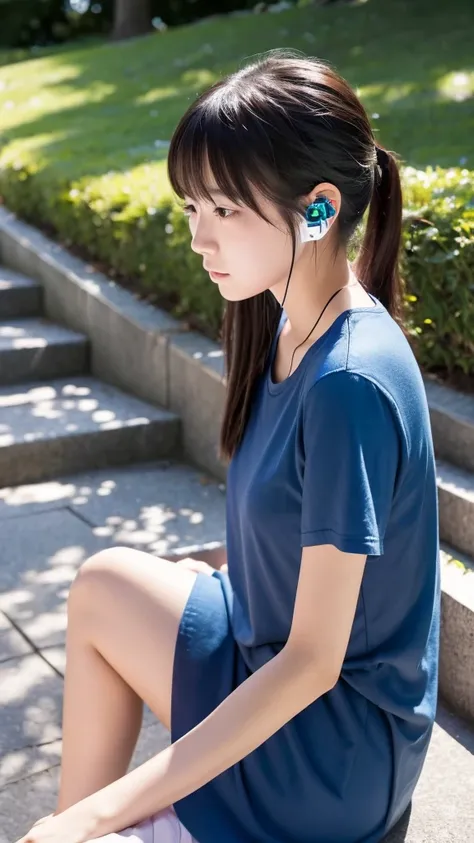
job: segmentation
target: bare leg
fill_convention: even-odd
[[[182,614],[196,577],[194,573],[166,561],[129,548],[112,548],[89,559],[83,566],[71,589],[68,602],[67,661],[65,680],[63,714],[63,748],[59,794],[55,814],[59,813],[125,774],[139,734],[145,700],[161,722],[169,729],[172,670],[177,631]]]
[[[65,680],[63,712],[63,743],[60,790],[56,809],[58,813],[124,775],[127,769],[136,744],[142,722],[143,702],[86,638],[86,624],[78,618],[78,612],[71,612],[68,625],[66,657],[67,665]]]

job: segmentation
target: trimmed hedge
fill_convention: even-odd
[[[223,303],[216,286],[209,283],[200,258],[189,249],[188,223],[170,194],[163,163],[137,167],[132,174],[110,173],[94,180],[86,179],[73,185],[52,183],[30,167],[4,169],[0,176],[0,188],[8,206],[23,217],[37,224],[46,219],[66,244],[82,247],[86,253],[112,269],[117,277],[139,289],[143,294],[214,338],[218,337]],[[427,371],[474,376],[474,174],[464,168],[416,170],[406,166],[402,171],[405,202],[402,263],[406,282],[406,323],[414,351],[421,366]]]
[[[406,210],[405,214],[403,268],[407,283],[406,310],[406,323],[409,328],[418,362],[427,370],[445,372],[452,376],[458,370],[465,375],[474,376],[474,173],[465,169],[454,168],[444,171],[440,168],[419,171],[405,167],[403,178]]]

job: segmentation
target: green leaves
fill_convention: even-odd
[[[407,291],[405,298],[405,320],[418,361],[426,370],[452,375],[459,371],[468,376],[474,376],[474,209],[471,204],[474,188],[474,174],[466,169],[454,168],[447,170],[428,168],[425,172],[407,168],[403,172],[404,199],[407,210],[404,216],[403,242],[404,248],[402,259]]]

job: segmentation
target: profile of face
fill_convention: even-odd
[[[228,301],[238,301],[250,298],[270,289],[277,291],[282,284],[286,284],[291,264],[293,250],[291,236],[279,210],[267,199],[259,194],[257,198],[258,204],[269,223],[249,207],[232,202],[211,183],[209,188],[213,201],[185,196],[184,212],[189,219],[189,225],[192,238],[191,249],[202,257],[204,269],[208,271],[213,282],[218,284],[221,295]],[[313,244],[297,242],[295,258],[295,268],[304,255],[314,248]],[[306,201],[312,202],[311,195]]]

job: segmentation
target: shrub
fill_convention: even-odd
[[[47,219],[67,245],[78,246],[113,270],[117,277],[136,288],[145,296],[214,338],[218,338],[223,303],[216,286],[210,283],[199,258],[189,247],[188,223],[170,194],[162,164],[143,164],[127,174],[112,172],[94,179],[84,179],[71,185],[51,182],[29,164],[18,169],[6,168],[0,173],[0,187],[8,207],[36,224]],[[402,172],[405,201],[402,260],[403,273],[406,280],[405,321],[414,351],[421,366],[427,371],[474,376],[474,230],[473,173],[463,168],[416,170],[406,166]]]
[[[406,318],[416,356],[421,366],[430,371],[444,371],[451,375],[458,370],[465,375],[474,376],[474,174],[470,171],[458,168],[417,170],[407,167],[403,173],[405,204],[403,267],[407,281]]]

